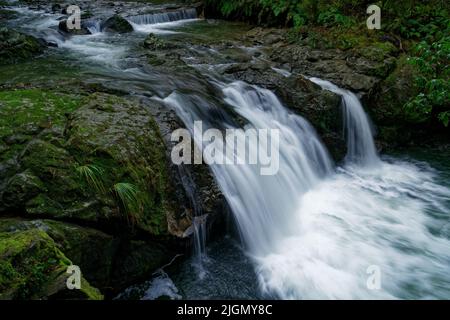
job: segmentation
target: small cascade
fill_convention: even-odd
[[[127,18],[129,22],[139,25],[148,25],[178,21],[182,20],[197,19],[197,13],[196,9],[190,8],[192,9],[185,9],[181,10],[164,12],[131,16]]]
[[[206,225],[207,219],[207,215],[203,215],[201,216],[197,216],[193,217],[193,226],[192,224],[194,235],[194,246],[195,266],[197,269],[198,274],[200,278],[204,278],[206,270],[203,265],[206,258],[207,260],[206,249],[206,243],[207,229],[206,231],[207,223]]]
[[[197,198],[195,187],[195,183],[190,172],[183,166],[179,166],[178,168],[181,181],[186,196],[193,211],[192,216],[192,224],[187,234],[193,237],[193,242],[194,264],[200,278],[204,278],[205,270],[202,264],[207,257],[206,252],[206,244],[207,232],[206,228],[207,216],[202,213],[202,209]]]
[[[92,34],[96,34],[102,32],[101,27],[101,22],[97,20],[89,20],[84,23],[84,27]]]
[[[372,127],[368,118],[362,106],[360,101],[356,95],[350,91],[340,88],[328,81],[317,78],[310,78],[311,81],[319,85],[324,89],[335,93],[341,96],[344,115],[344,120],[345,134],[347,142],[347,152],[346,161],[350,163],[355,163],[359,165],[366,166],[379,164],[380,161],[374,144]]]

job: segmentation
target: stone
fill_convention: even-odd
[[[119,15],[114,15],[102,23],[101,28],[103,31],[108,32],[126,33],[134,31],[133,30],[133,28],[131,24],[124,18]]]

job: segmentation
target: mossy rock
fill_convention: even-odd
[[[106,20],[106,21],[102,23],[101,27],[102,31],[109,32],[125,33],[132,32],[133,28],[131,24],[124,18],[119,15],[114,15]]]
[[[19,231],[0,232],[0,299],[47,299],[60,294],[64,291],[69,291],[66,286],[66,281],[70,274],[66,273],[67,269],[72,263],[57,247],[54,241],[44,231],[37,229],[29,229],[31,230]],[[92,288],[87,281],[83,278],[81,290],[70,294],[79,299],[102,299],[102,296],[97,289]]]
[[[27,59],[37,55],[43,52],[43,45],[35,38],[5,27],[0,27],[0,65],[12,63]]]
[[[0,125],[0,175],[4,183],[0,185],[0,206],[27,213],[29,217],[51,217],[59,219],[73,219],[118,226],[124,229],[137,227],[154,235],[167,234],[165,195],[167,185],[167,175],[165,147],[159,132],[159,128],[150,112],[142,107],[135,101],[130,101],[113,95],[96,93],[83,98],[67,94],[51,93],[37,89],[11,91],[0,91]],[[88,168],[98,168],[97,186],[92,185],[93,181],[79,173]],[[131,198],[120,193],[125,188],[125,192],[132,192]]]
[[[144,48],[148,49],[152,51],[169,49],[171,46],[165,41],[154,34],[150,33],[146,38],[143,43]]]
[[[398,59],[396,69],[383,81],[379,85],[368,98],[364,101],[367,106],[371,117],[378,127],[378,132],[377,139],[391,148],[394,146],[402,146],[410,144],[413,139],[413,135],[419,134],[419,128],[413,129],[415,125],[410,122],[404,108],[405,103],[418,94],[420,89],[415,85],[414,80],[418,74],[418,70],[407,61],[408,57],[405,54]]]
[[[104,194],[118,205],[117,208],[130,224],[134,225],[154,235],[159,235],[167,231],[165,200],[165,191],[167,187],[167,173],[165,153],[165,147],[159,132],[159,129],[151,114],[145,109],[135,102],[105,94],[93,94],[86,99],[83,107],[74,112],[71,116],[67,128],[67,147],[81,165],[85,164],[94,166],[103,173],[96,184],[104,186],[97,191]],[[134,203],[124,203],[118,193],[120,185],[132,186],[135,193]]]
[[[30,169],[15,175],[8,181],[6,189],[2,196],[2,200],[8,205],[13,206],[17,203],[23,203],[27,201],[45,190],[45,188],[41,180],[32,173]]]
[[[168,263],[176,253],[170,245],[153,241],[141,241],[115,237],[99,230],[70,223],[46,219],[28,220],[17,218],[0,218],[0,234],[11,234],[24,235],[30,232],[39,232],[49,241],[72,263],[80,267],[84,279],[90,284],[107,294],[116,293],[134,283],[147,280],[155,270]],[[57,299],[72,299],[77,291],[60,290],[52,290],[45,292],[56,292]],[[45,277],[46,286],[53,287],[59,287]],[[17,268],[21,268],[22,261],[18,261]],[[59,280],[55,282],[61,287],[62,285]],[[5,281],[5,287],[10,286]],[[10,269],[5,267],[6,272]]]
[[[397,66],[393,72],[382,82],[380,84],[376,95],[371,100],[375,100],[375,104],[370,109],[371,115],[377,124],[382,125],[397,125],[401,122],[405,122],[407,118],[403,109],[404,104],[416,95],[417,95],[420,89],[415,85],[414,80],[418,73],[414,66],[408,63],[406,54],[398,59]]]
[[[80,267],[84,277],[97,288],[101,289],[111,286],[110,281],[113,260],[117,249],[117,241],[110,235],[98,230],[87,227],[83,227],[73,224],[57,221],[45,219],[41,220],[24,220],[16,218],[4,218],[0,220],[0,232],[20,232],[37,229],[44,232],[53,239],[58,249],[76,265]]]
[[[0,160],[10,159],[19,151],[23,150],[24,146],[34,137],[46,129],[59,128],[64,128],[66,120],[66,113],[71,112],[80,106],[81,100],[79,96],[50,92],[46,90],[38,89],[23,89],[19,90],[12,90],[0,91],[0,142],[4,147],[0,149]]]

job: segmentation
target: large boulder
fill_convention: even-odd
[[[91,33],[86,26],[87,25],[81,24],[81,25],[79,29],[75,28],[72,29],[68,27],[67,20],[61,20],[58,25],[59,30],[65,33],[75,35],[86,35],[91,34]]]
[[[93,94],[81,100],[67,95],[42,92],[38,90],[24,90],[22,91],[0,93],[5,105],[0,111],[2,127],[0,137],[4,147],[0,155],[0,162],[5,168],[2,178],[4,185],[0,187],[0,207],[25,213],[30,217],[53,217],[57,219],[73,219],[125,228],[137,228],[154,235],[167,234],[166,213],[174,209],[167,205],[165,191],[168,185],[165,149],[156,124],[151,114],[134,102],[130,102],[118,97],[105,94]],[[11,159],[15,159],[13,165],[7,166]]]
[[[80,266],[87,281],[105,293],[112,294],[139,280],[143,280],[158,268],[167,263],[179,252],[184,250],[185,240],[178,240],[191,225],[191,217],[182,214],[185,210],[172,195],[177,188],[169,176],[165,145],[150,109],[140,105],[135,99],[128,100],[108,94],[97,93],[82,97],[36,89],[0,91],[0,175],[0,216],[11,216],[11,212],[30,221],[11,222],[1,221],[0,226],[10,225],[12,230],[19,232],[37,229],[43,232],[53,240],[59,250],[73,263]]]
[[[126,33],[134,31],[133,30],[133,28],[131,24],[124,18],[119,15],[114,15],[102,23],[101,28],[103,31],[108,32]]]
[[[33,57],[43,52],[43,45],[36,38],[5,27],[0,27],[0,65],[12,63],[16,62]]]
[[[63,298],[90,299],[98,300],[103,298],[99,291],[91,286],[83,277],[81,280],[81,290],[69,290],[66,284],[67,280],[70,275],[67,270],[72,263],[60,250],[50,236],[45,232],[37,228],[22,230],[15,229],[11,224],[7,228],[0,219],[0,299],[52,299]]]
[[[17,237],[24,237],[30,233],[38,233],[52,244],[62,257],[80,268],[83,276],[90,284],[105,294],[116,294],[131,284],[148,279],[154,271],[171,260],[175,254],[172,247],[162,243],[128,239],[112,235],[96,229],[71,223],[56,221],[47,219],[31,220],[25,220],[18,218],[0,218],[0,234],[17,235]],[[46,259],[38,254],[35,258],[35,263],[44,263]],[[49,293],[43,292],[41,297],[48,297]],[[17,298],[10,295],[5,298]],[[16,267],[21,268],[20,261]]]

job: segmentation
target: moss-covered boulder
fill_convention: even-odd
[[[73,224],[46,219],[42,220],[25,220],[17,218],[2,218],[0,221],[0,232],[14,232],[18,233],[33,230],[39,230],[49,236],[54,242],[56,246],[71,262],[80,267],[84,277],[93,285],[101,290],[111,286],[110,281],[111,274],[113,267],[113,260],[117,250],[118,242],[114,237],[103,232],[89,227],[83,227]]]
[[[124,18],[119,15],[114,15],[102,23],[101,27],[102,31],[108,32],[125,33],[132,32],[133,28],[131,24]]]
[[[84,106],[71,114],[66,130],[67,142],[66,148],[76,157],[86,182],[87,186],[106,199],[112,204],[112,214],[118,214],[132,225],[144,230],[154,235],[160,235],[167,231],[166,212],[171,209],[166,207],[165,198],[165,191],[167,187],[167,173],[165,153],[165,148],[157,125],[149,111],[134,102],[125,100],[114,96],[103,94],[93,94],[85,101]]]
[[[29,220],[18,218],[0,218],[0,233],[16,234],[21,237],[29,232],[39,232],[54,245],[70,262],[79,267],[83,276],[89,283],[102,292],[108,294],[115,294],[131,284],[148,279],[154,271],[170,261],[175,254],[172,247],[166,243],[153,242],[123,238],[119,235],[114,236],[96,229],[65,222],[56,221],[47,219]],[[45,259],[40,256],[35,259]],[[62,298],[63,293],[57,293]],[[67,292],[63,294],[67,296]]]
[[[17,230],[11,229],[0,232],[0,299],[44,299],[62,297],[60,296],[82,299],[93,299],[97,300],[103,298],[97,289],[91,287],[87,281],[83,278],[81,280],[81,289],[73,291],[67,288],[66,281],[70,275],[66,270],[72,263],[59,249],[51,237],[42,230],[36,228],[27,230]]]
[[[12,63],[26,59],[28,59],[43,52],[44,47],[36,38],[5,27],[0,27],[0,65]]]
[[[394,145],[406,145],[411,141],[414,130],[410,129],[411,124],[403,108],[406,102],[419,93],[419,89],[415,84],[414,80],[418,72],[412,65],[408,63],[406,54],[398,59],[397,65],[393,72],[376,88],[365,102],[369,108],[370,116],[377,125],[379,130],[377,138],[383,142]]]
[[[154,235],[166,234],[167,228],[166,214],[169,209],[165,202],[165,191],[167,187],[167,174],[164,144],[159,134],[159,129],[151,114],[137,103],[107,94],[94,94],[83,98],[32,89],[0,92],[1,116],[0,142],[2,146],[0,153],[0,173],[3,183],[0,187],[0,206],[26,213],[30,217],[53,217],[59,219],[73,219],[105,224],[137,227]]]
[[[82,96],[52,92],[42,89],[0,90],[0,218],[0,232],[23,234],[38,232],[66,258],[80,267],[86,280],[104,293],[111,294],[151,275],[156,269],[170,261],[178,252],[180,242],[173,241],[173,236],[182,236],[190,223],[185,216],[178,218],[178,214],[183,212],[173,200],[167,199],[175,187],[169,178],[165,144],[150,109],[139,104],[137,100],[99,93]],[[56,291],[51,297],[70,298],[69,293]],[[12,213],[21,219],[7,222]],[[10,294],[7,298],[18,298],[16,293]],[[22,268],[23,261],[18,261],[17,268]],[[5,283],[4,288],[9,288],[13,283]],[[46,278],[46,283],[54,283]]]

